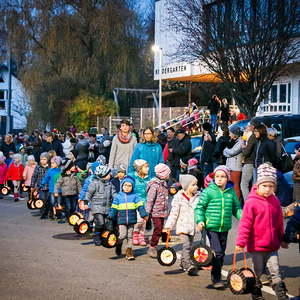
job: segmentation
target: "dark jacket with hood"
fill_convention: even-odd
[[[192,157],[191,152],[192,147],[190,139],[191,138],[187,135],[186,134],[182,140],[176,139],[176,143],[174,143],[173,152],[172,151],[173,159],[173,165],[177,167],[181,166],[180,165],[180,159],[184,160],[182,161],[187,161]]]

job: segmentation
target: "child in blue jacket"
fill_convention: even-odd
[[[132,251],[132,240],[134,224],[138,223],[137,222],[137,210],[142,218],[147,221],[148,215],[145,209],[143,201],[138,195],[134,193],[134,187],[135,183],[134,179],[130,176],[126,176],[121,183],[121,191],[117,194],[112,203],[111,208],[109,212],[109,217],[113,220],[117,220],[119,227],[119,233],[118,242],[116,248],[116,253],[119,257],[122,253],[122,245],[125,238],[127,237],[127,241],[126,260],[134,260],[135,258]]]
[[[60,176],[61,170],[60,166],[62,161],[61,157],[57,156],[54,156],[51,160],[51,168],[47,170],[46,174],[45,175],[42,179],[40,187],[43,188],[47,186],[49,186],[50,201],[52,209],[53,216],[53,220],[57,219],[56,212],[56,208],[58,204],[61,204],[61,190],[58,197],[54,197],[54,190],[56,182],[59,176]]]

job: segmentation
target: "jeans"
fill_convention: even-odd
[[[69,195],[67,196],[63,196],[63,197],[65,204],[65,213],[67,218],[74,212],[75,212],[77,204],[78,196],[76,195]]]
[[[47,216],[49,212],[50,208],[50,204],[49,193],[46,189],[45,191],[39,191],[39,195],[40,199],[42,199],[45,203],[44,207],[41,210],[41,216]]]
[[[243,167],[242,171],[241,184],[241,189],[244,201],[244,203],[247,199],[250,189],[250,183],[252,179],[253,175],[253,164],[245,164]]]
[[[217,282],[221,280],[221,272],[223,264],[227,242],[228,232],[216,232],[207,230],[207,235],[209,239],[210,243],[210,247],[215,251],[216,258],[213,260],[212,266],[211,277],[212,282]]]
[[[55,198],[54,193],[50,193],[50,202],[52,207],[55,207],[59,204],[61,204],[61,195],[60,193],[58,197],[56,197]]]
[[[204,179],[205,179],[205,178],[208,174],[213,172],[213,164],[212,162],[210,163],[211,162],[207,163],[201,162],[200,165],[200,167],[202,171]]]
[[[95,227],[94,229],[95,233],[101,233],[104,229],[105,224],[107,216],[108,215],[100,214],[102,213],[97,213],[95,214],[94,215],[94,219]]]
[[[255,274],[258,279],[259,279],[264,272],[266,266],[267,268],[270,273],[272,280],[272,285],[277,284],[281,282],[282,280],[279,269],[279,263],[277,250],[272,252],[251,252],[250,255],[252,256],[252,260]]]
[[[151,248],[152,247],[156,247],[158,243],[161,236],[164,223],[164,218],[158,217],[152,217],[152,220],[154,228],[150,243]]]
[[[211,117],[210,121],[211,123],[213,132],[216,131],[217,125],[217,116],[216,114],[212,114]]]

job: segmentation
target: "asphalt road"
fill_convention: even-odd
[[[198,276],[190,277],[178,271],[179,262],[170,267],[161,267],[156,260],[147,256],[147,247],[137,247],[133,250],[137,260],[128,262],[123,258],[115,258],[114,249],[106,249],[102,247],[95,247],[89,239],[78,237],[69,225],[46,220],[40,220],[36,211],[32,212],[27,209],[25,200],[15,203],[10,198],[0,201],[0,300],[15,299],[130,299],[226,299],[232,300],[250,299],[250,295],[234,296],[228,289],[221,291],[206,288],[210,282],[210,271],[200,271]],[[292,245],[289,249],[280,251],[281,268],[290,294],[296,295],[300,278],[300,256],[296,245]],[[224,270],[229,270],[232,260],[232,253],[237,222],[230,233]],[[277,299],[272,294],[264,293],[266,300]],[[176,250],[180,250],[180,245],[175,245]],[[240,254],[237,258],[241,261],[242,257]]]

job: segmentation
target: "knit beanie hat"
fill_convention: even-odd
[[[180,159],[180,165],[183,167],[187,167],[188,165],[188,161],[185,159]]]
[[[55,156],[50,160],[53,161],[54,161],[58,167],[60,166],[62,162],[62,158],[59,156]]]
[[[147,161],[142,159],[137,159],[133,162],[133,166],[138,173],[146,163],[147,165]]]
[[[21,162],[21,158],[22,158],[20,154],[14,154],[12,158],[15,159],[19,159]]]
[[[223,171],[226,175],[229,181],[231,177],[230,176],[230,170],[224,165],[219,165],[219,166],[215,168],[214,173],[214,174],[218,171]]]
[[[230,128],[229,129],[230,133],[231,133],[236,136],[239,137],[243,135],[243,132],[240,127],[236,126],[237,127],[233,126]]]
[[[258,185],[265,182],[271,182],[275,184],[276,186],[277,181],[276,168],[275,168],[269,163],[264,163],[259,166],[257,170],[257,180],[256,184]]]
[[[99,155],[96,160],[98,162],[102,165],[106,165],[106,157],[103,155]]]
[[[67,159],[63,162],[62,167],[62,173],[65,173],[73,167],[75,166],[74,162],[72,160],[68,159]]]
[[[192,158],[188,160],[188,166],[192,167],[190,166],[196,166],[198,164],[198,160],[196,158]]]
[[[95,170],[94,175],[99,178],[103,178],[107,176],[111,171],[110,167],[106,165],[101,165],[97,166]]]
[[[196,180],[198,179],[194,176],[190,174],[184,174],[179,176],[179,183],[180,183],[183,190],[187,190],[188,186],[195,180]]]
[[[35,157],[33,155],[29,155],[27,159],[27,161],[34,161],[35,163]]]
[[[40,160],[42,158],[46,158],[48,161],[50,157],[49,156],[48,152],[44,152],[40,154]]]
[[[159,164],[155,166],[155,172],[156,176],[160,178],[164,178],[170,175],[171,171],[169,167],[166,165],[162,163],[159,163]]]
[[[122,173],[126,174],[127,173],[127,169],[125,165],[124,164],[120,164],[116,169],[117,174],[118,173]]]

